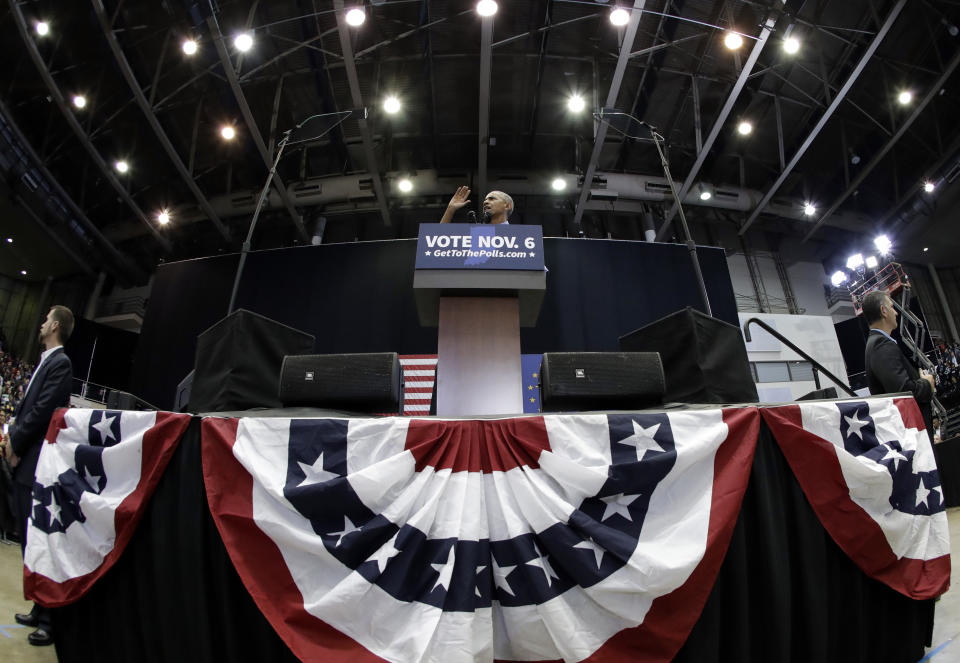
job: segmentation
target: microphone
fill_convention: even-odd
[[[483,223],[488,224],[491,222],[492,216],[490,212],[486,210],[483,214]]]
[[[478,223],[476,212],[472,210],[470,210],[467,214],[470,223],[474,224]]]

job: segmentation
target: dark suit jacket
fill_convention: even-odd
[[[40,365],[27,392],[14,411],[15,422],[8,430],[13,451],[20,459],[18,466],[14,469],[13,478],[19,484],[32,487],[37,463],[42,443],[53,413],[59,407],[64,407],[69,405],[72,382],[72,365],[62,347],[54,351]]]
[[[919,405],[928,433],[932,435],[932,412],[930,404],[933,396],[933,391],[929,383],[920,377],[919,371],[903,354],[898,344],[877,331],[870,331],[865,350],[865,366],[870,392],[874,395],[889,393],[909,392],[913,394]]]

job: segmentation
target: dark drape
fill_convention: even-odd
[[[816,518],[765,425],[761,424],[760,438],[744,502],[727,555],[701,617],[675,660],[686,663],[853,662],[913,663],[921,658],[932,631],[934,601],[913,601],[862,574],[830,538]],[[73,605],[54,611],[59,661],[180,661],[219,663],[225,661],[296,661],[260,613],[233,568],[207,508],[201,473],[199,420],[195,419],[171,462],[127,551],[88,595]]]
[[[947,508],[960,506],[960,436],[933,446],[944,495],[944,502]]]

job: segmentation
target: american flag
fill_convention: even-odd
[[[403,404],[401,414],[407,416],[424,416],[430,414],[430,406],[436,379],[437,354],[431,355],[399,355],[401,365],[403,388]]]
[[[755,408],[689,412],[567,415],[486,420],[205,418],[202,431],[204,475],[211,513],[242,580],[275,630],[302,660],[354,661],[371,660],[439,662],[581,660],[593,658],[669,661],[677,652],[698,617],[723,558],[745,489],[760,423]]]

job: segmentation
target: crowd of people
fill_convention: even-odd
[[[937,395],[943,405],[949,409],[960,404],[960,343],[951,345],[941,344],[939,348],[939,360],[935,366],[935,370],[937,381]]]
[[[22,398],[34,367],[15,357],[6,350],[5,345],[0,338],[0,426],[11,419],[16,403]]]

